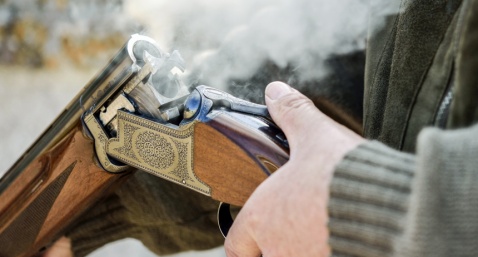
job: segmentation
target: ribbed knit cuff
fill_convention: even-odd
[[[402,232],[402,223],[408,208],[408,201],[415,162],[414,156],[390,148],[376,141],[369,141],[350,151],[337,167],[330,188],[331,193],[329,203],[329,216],[330,244],[333,256],[388,256],[392,253],[395,240]]]

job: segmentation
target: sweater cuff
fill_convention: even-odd
[[[394,242],[402,232],[402,223],[408,208],[408,201],[415,162],[414,156],[400,152],[376,141],[368,141],[347,154],[337,167],[330,186],[329,215],[330,245],[334,256],[389,256],[393,251]]]

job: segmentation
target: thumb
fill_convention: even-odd
[[[327,119],[327,117],[317,109],[311,100],[285,83],[279,82],[272,82],[266,87],[265,94],[266,95],[265,99],[269,112],[276,123],[283,131],[287,137],[291,149],[295,149],[295,146],[301,144],[301,140],[305,139],[304,135],[309,135],[314,132],[315,125],[322,120]]]

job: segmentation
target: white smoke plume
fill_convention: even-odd
[[[363,0],[179,0],[172,1],[164,0],[153,1],[140,0],[126,0],[125,5],[126,11],[147,26],[148,34],[153,36],[166,50],[178,49],[186,60],[189,70],[201,69],[204,77],[215,87],[224,87],[228,78],[242,79],[253,75],[267,59],[282,68],[291,64],[303,80],[323,77],[327,72],[327,67],[323,62],[332,55],[353,52],[364,48],[371,15],[382,16],[394,12],[397,1]],[[379,27],[380,23],[374,25]]]

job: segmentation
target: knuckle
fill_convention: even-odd
[[[312,101],[310,99],[299,93],[294,93],[296,94],[290,94],[286,96],[279,100],[283,101],[283,105],[288,107],[291,108],[300,108],[304,106],[313,105]]]
[[[316,108],[312,101],[308,98],[299,93],[295,93],[286,96],[279,100],[280,101],[277,106],[278,124],[282,129],[287,130],[286,133],[296,125],[300,118],[304,117],[304,114],[308,114],[315,111]]]
[[[280,99],[280,112],[284,115],[289,115],[299,110],[301,111],[304,110],[308,109],[312,107],[315,107],[311,100],[308,98],[300,94],[291,94],[287,96]]]
[[[233,241],[235,240],[233,240],[228,237],[228,239],[227,237],[224,244],[225,252],[227,257],[239,257],[238,253],[237,252],[236,247]]]
[[[250,230],[254,231],[260,223],[260,217],[257,212],[256,209],[250,209],[250,208],[245,210],[244,217],[246,224],[246,225]]]

